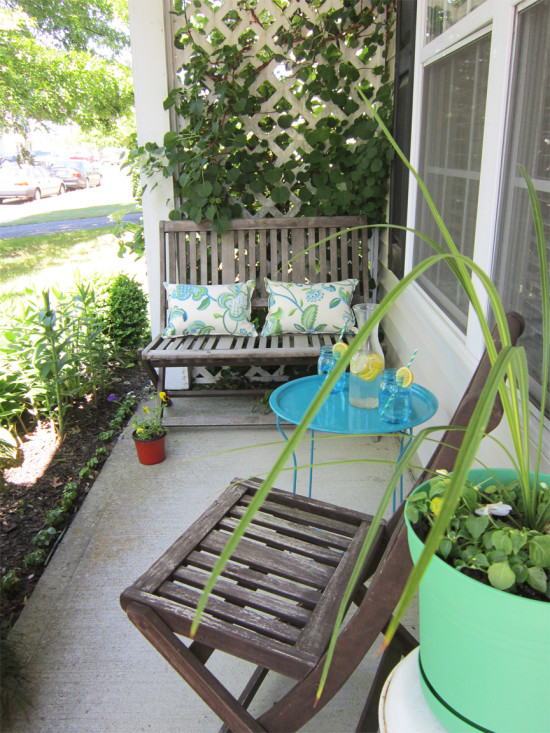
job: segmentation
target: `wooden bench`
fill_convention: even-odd
[[[369,301],[369,258],[367,221],[365,216],[330,217],[232,220],[230,231],[220,236],[213,232],[210,223],[197,224],[189,221],[164,221],[160,223],[159,255],[160,259],[160,309],[164,329],[167,316],[167,298],[163,283],[214,285],[254,280],[256,284],[251,308],[268,307],[264,278],[285,282],[328,282],[354,278],[359,281],[354,293],[353,303]],[[310,365],[316,363],[321,345],[332,343],[336,337],[329,334],[292,334],[267,337],[192,335],[176,338],[163,338],[162,329],[140,353],[141,362],[157,391],[166,391],[166,369],[173,368],[195,367]],[[329,235],[337,235],[289,263],[291,259]],[[188,390],[169,389],[170,398],[190,395]],[[371,262],[375,267],[375,260],[371,251]]]

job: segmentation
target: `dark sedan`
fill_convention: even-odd
[[[57,176],[62,179],[67,189],[83,189],[92,186],[98,186],[102,185],[102,175],[99,169],[83,160],[71,160],[54,163],[51,167],[52,172]]]

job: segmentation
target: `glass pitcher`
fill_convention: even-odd
[[[378,331],[378,323],[375,328],[370,334],[352,359],[350,365],[349,394],[349,401],[352,406],[367,409],[377,409],[379,402],[379,390],[385,363],[383,352],[379,342]],[[360,329],[374,312],[378,305],[364,302],[353,307],[358,329]]]

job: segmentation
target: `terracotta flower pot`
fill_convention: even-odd
[[[139,461],[144,465],[152,465],[164,461],[165,457],[165,441],[166,433],[162,434],[162,436],[145,440],[140,440],[137,436],[135,430],[132,434],[135,444]]]

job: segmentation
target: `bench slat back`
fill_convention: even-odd
[[[183,284],[226,284],[254,279],[256,286],[252,303],[254,307],[268,305],[264,278],[286,282],[326,282],[354,278],[360,280],[354,294],[353,303],[368,301],[369,297],[369,260],[367,219],[363,216],[343,216],[269,219],[245,219],[233,220],[229,231],[220,236],[213,232],[210,222],[199,224],[189,221],[160,221],[160,271],[163,282]],[[339,234],[289,263],[292,258],[327,237],[352,228],[350,232]],[[165,289],[161,287],[161,313],[165,313],[167,305]]]

